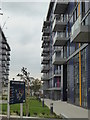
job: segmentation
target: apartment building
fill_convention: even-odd
[[[43,57],[41,63],[43,66],[41,71],[42,75],[41,79],[44,83],[44,84],[43,88],[45,97],[49,98],[50,99],[57,100],[61,99],[62,101],[66,101],[72,104],[86,108],[90,108],[90,80],[90,52],[90,3],[89,1],[79,2],[77,0],[73,0],[73,2],[69,2],[64,0],[60,1],[54,0],[56,1],[50,2],[48,12],[46,18],[46,19],[43,24],[42,33],[43,31],[42,38],[42,48],[43,48],[41,56]]]
[[[9,72],[10,58],[10,48],[9,44],[8,44],[5,36],[1,28],[0,29],[0,88],[1,94],[5,94],[6,96],[7,92],[8,82],[9,76]]]

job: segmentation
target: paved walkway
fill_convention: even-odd
[[[20,118],[20,116],[10,116],[10,118],[8,119],[6,115],[0,115],[0,120],[60,120],[60,119],[47,118],[43,118],[35,117],[29,117],[23,116],[23,118]]]
[[[53,107],[54,111],[57,115],[61,115],[60,114],[64,116],[66,118],[88,118],[88,110],[84,109],[85,108],[78,107],[74,105],[70,104],[66,102],[58,101],[54,101],[47,99],[45,99],[45,103],[50,109],[50,103],[53,103]]]

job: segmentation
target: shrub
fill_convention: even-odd
[[[37,113],[34,113],[35,116],[37,116]]]

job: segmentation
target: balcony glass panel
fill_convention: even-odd
[[[90,31],[90,27],[89,22],[90,24],[89,19],[89,15],[85,15],[85,13],[81,13],[83,14],[80,14],[76,21],[73,25],[71,29],[71,43],[72,41],[75,42],[89,42],[89,38],[88,40]]]

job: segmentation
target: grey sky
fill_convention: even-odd
[[[16,76],[20,71],[20,70],[23,66],[28,68],[28,72],[29,70],[31,74],[31,76],[40,78],[41,76],[41,72],[40,74],[41,68],[41,64],[40,66],[41,60],[41,56],[40,58],[41,52],[41,32],[42,28],[43,20],[45,20],[45,16],[47,12],[48,8],[48,2],[3,2],[2,5],[3,17],[2,22],[2,26],[6,20],[6,25],[5,25],[3,30],[4,30],[6,36],[9,44],[10,44],[11,50],[11,57],[10,74],[10,78],[11,80],[14,76],[17,80]]]

